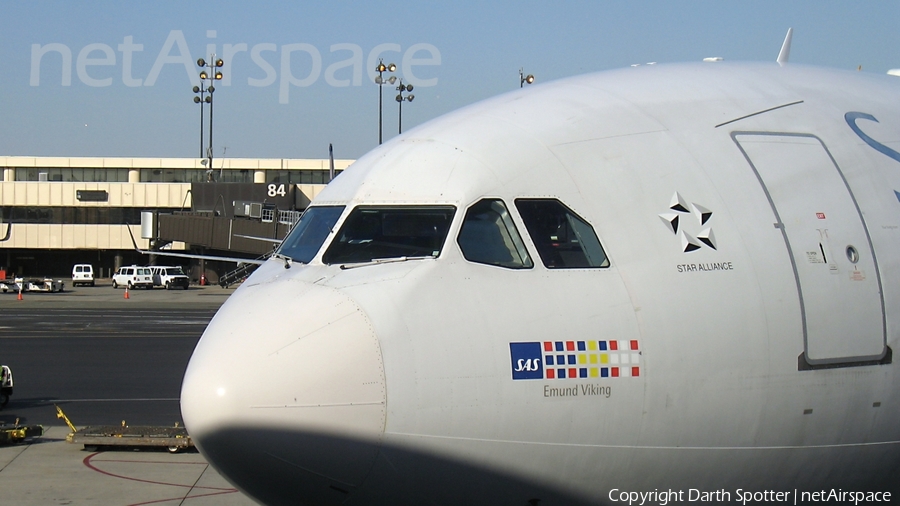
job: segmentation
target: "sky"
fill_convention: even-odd
[[[720,57],[730,61],[775,61],[788,27],[794,27],[791,62],[880,73],[900,66],[900,2],[879,0],[865,2],[817,1],[483,1],[458,0],[453,2],[377,1],[284,2],[266,1],[54,1],[0,1],[0,156],[201,157],[209,142],[209,106],[194,104],[192,87],[200,84],[198,58],[223,58],[223,80],[213,83],[213,153],[215,158],[326,158],[331,143],[336,158],[355,159],[377,146],[379,133],[379,93],[382,97],[382,134],[385,141],[398,134],[399,109],[396,84],[380,87],[373,82],[379,58],[398,67],[392,75],[413,86],[414,100],[402,102],[403,131],[466,105],[520,88],[520,69],[535,76],[535,86],[552,80],[648,62],[673,63]]]

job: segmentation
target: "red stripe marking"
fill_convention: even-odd
[[[121,475],[102,470],[95,465],[92,461],[94,457],[101,454],[101,452],[94,452],[83,459],[83,464],[90,469],[105,475],[126,480],[146,483],[158,485],[166,485],[175,487],[203,489],[219,491],[222,493],[235,493],[238,489],[228,488],[189,485],[156,481],[143,479]],[[139,461],[119,461],[125,462],[144,463]],[[100,460],[97,462],[116,462],[111,460],[109,461]]]

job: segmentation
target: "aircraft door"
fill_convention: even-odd
[[[800,134],[753,132],[736,132],[731,135],[750,164],[768,198],[775,217],[775,227],[780,228],[793,267],[800,305],[804,340],[804,352],[800,360],[800,368],[836,367],[876,363],[886,356],[886,326],[880,276],[877,262],[863,216],[841,170],[822,141],[813,135]]]

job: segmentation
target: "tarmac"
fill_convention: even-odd
[[[151,308],[174,308],[186,306],[197,308],[217,308],[229,297],[239,285],[223,288],[217,285],[191,285],[188,290],[177,289],[169,290],[158,287],[151,290],[137,288],[129,290],[126,298],[126,288],[111,288],[111,279],[97,279],[94,286],[71,287],[71,279],[61,278],[66,284],[62,293],[34,292],[27,291],[22,293],[22,300],[18,300],[18,293],[11,291],[0,294],[0,308],[42,307],[65,308],[99,308],[132,307],[137,306]]]
[[[20,505],[128,505],[171,504],[243,506],[256,504],[227,483],[197,452],[171,454],[164,450],[124,450],[88,452],[80,445],[66,443],[68,427],[45,427],[45,435],[28,442],[0,447],[0,503]]]
[[[66,443],[69,428],[60,422],[59,426],[44,426],[44,436],[0,447],[0,504],[31,505],[147,505],[151,504],[222,505],[251,505],[256,503],[235,489],[210,466],[199,452],[193,451],[172,454],[165,449],[123,449],[96,451],[85,450],[82,445]],[[156,309],[170,307],[219,307],[235,288],[223,289],[218,286],[193,286],[188,290],[130,290],[127,300],[123,289],[112,289],[108,280],[97,280],[97,286],[71,288],[70,280],[66,280],[66,291],[62,293],[24,292],[22,301],[14,294],[0,294],[0,311],[16,307],[83,308],[138,306]]]

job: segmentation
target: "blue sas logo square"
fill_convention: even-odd
[[[525,343],[510,343],[510,348],[512,372],[512,380],[529,379],[544,379],[544,372],[543,368],[541,343],[537,342],[529,342]]]

